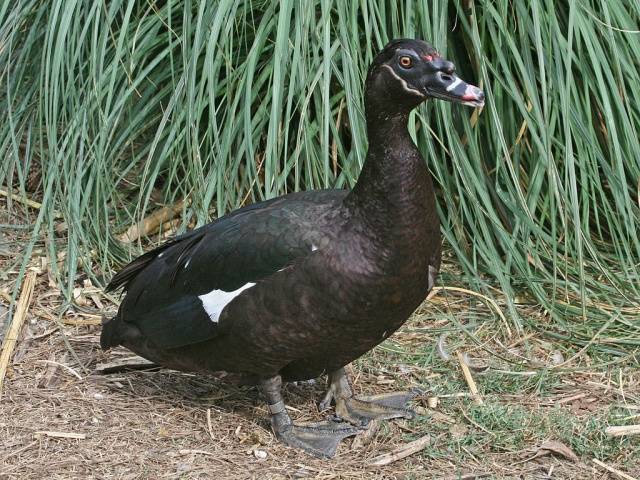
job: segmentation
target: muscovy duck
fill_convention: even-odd
[[[409,112],[431,97],[477,106],[485,104],[482,91],[456,77],[454,64],[442,58],[431,45],[421,40],[401,39],[391,41],[374,59],[366,78],[365,103],[369,148],[362,172],[353,190],[325,190],[294,193],[244,207],[170,241],[132,261],[114,276],[107,290],[125,289],[126,293],[116,316],[104,323],[100,340],[103,349],[121,345],[163,366],[186,371],[223,372],[261,386],[268,405],[273,431],[282,442],[322,457],[333,456],[341,439],[355,434],[370,420],[413,416],[406,404],[413,397],[410,391],[372,397],[355,397],[344,367],[386,339],[403,324],[432,288],[441,262],[441,241],[433,185],[423,158],[407,131]],[[286,411],[281,392],[282,382],[312,379],[328,373],[330,386],[321,406],[335,402],[337,418],[306,426],[294,424]]]

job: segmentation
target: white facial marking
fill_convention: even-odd
[[[163,256],[165,252],[160,252],[162,253],[158,254],[158,258],[164,257]]]
[[[311,246],[311,250],[312,252],[318,250],[318,247],[316,245],[312,244]]]
[[[383,335],[382,333],[382,338],[386,338],[388,331],[384,331]]]
[[[188,259],[184,266],[184,270],[185,269],[189,266],[190,262],[190,258],[189,261]]]
[[[229,292],[221,290],[214,290],[198,297],[201,301],[204,309],[209,316],[212,322],[217,323],[219,320],[220,315],[226,306],[228,304],[237,296],[246,289],[253,287],[256,283],[247,283],[235,291]]]
[[[409,87],[406,81],[402,78],[396,74],[392,67],[386,64],[382,65],[387,68],[396,79],[400,81],[402,85],[404,90],[412,94],[417,95],[422,98],[426,97],[425,96],[424,94],[417,90]]]
[[[455,79],[455,81],[446,88],[446,91],[450,92],[451,91],[457,87],[462,81],[459,77]]]

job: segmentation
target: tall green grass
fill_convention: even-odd
[[[376,52],[392,37],[426,38],[457,65],[462,77],[483,86],[489,101],[477,118],[471,109],[432,101],[412,116],[411,129],[438,184],[443,233],[473,285],[505,301],[515,328],[530,320],[516,314],[516,301],[541,304],[557,325],[548,333],[584,345],[590,342],[616,354],[640,346],[640,131],[640,4],[626,0],[557,2],[550,0],[381,1],[281,0],[157,1],[17,0],[0,5],[0,179],[13,190],[25,195],[29,172],[39,174],[42,208],[34,224],[34,238],[44,233],[50,258],[65,250],[67,263],[54,271],[69,295],[82,258],[93,258],[89,274],[111,270],[141,251],[142,245],[121,245],[114,236],[162,204],[188,197],[182,224],[203,223],[241,205],[299,189],[353,186],[366,154],[362,93],[365,71]],[[54,210],[61,212],[69,227],[65,237],[54,232]]]

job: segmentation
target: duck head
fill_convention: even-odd
[[[374,110],[385,115],[408,112],[430,97],[477,107],[484,106],[484,93],[477,87],[466,83],[455,74],[455,65],[440,56],[433,46],[421,40],[405,39],[398,39],[390,42],[375,58],[369,70],[366,83],[366,100],[367,110]]]

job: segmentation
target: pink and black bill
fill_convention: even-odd
[[[485,95],[479,88],[464,81],[455,74],[455,64],[441,57],[431,45],[423,41],[404,39],[394,41],[386,46],[387,60],[379,66],[385,67],[395,78],[403,83],[403,87],[409,92],[417,96],[421,96],[425,99],[430,98],[436,98],[471,106],[480,107],[484,105]]]

